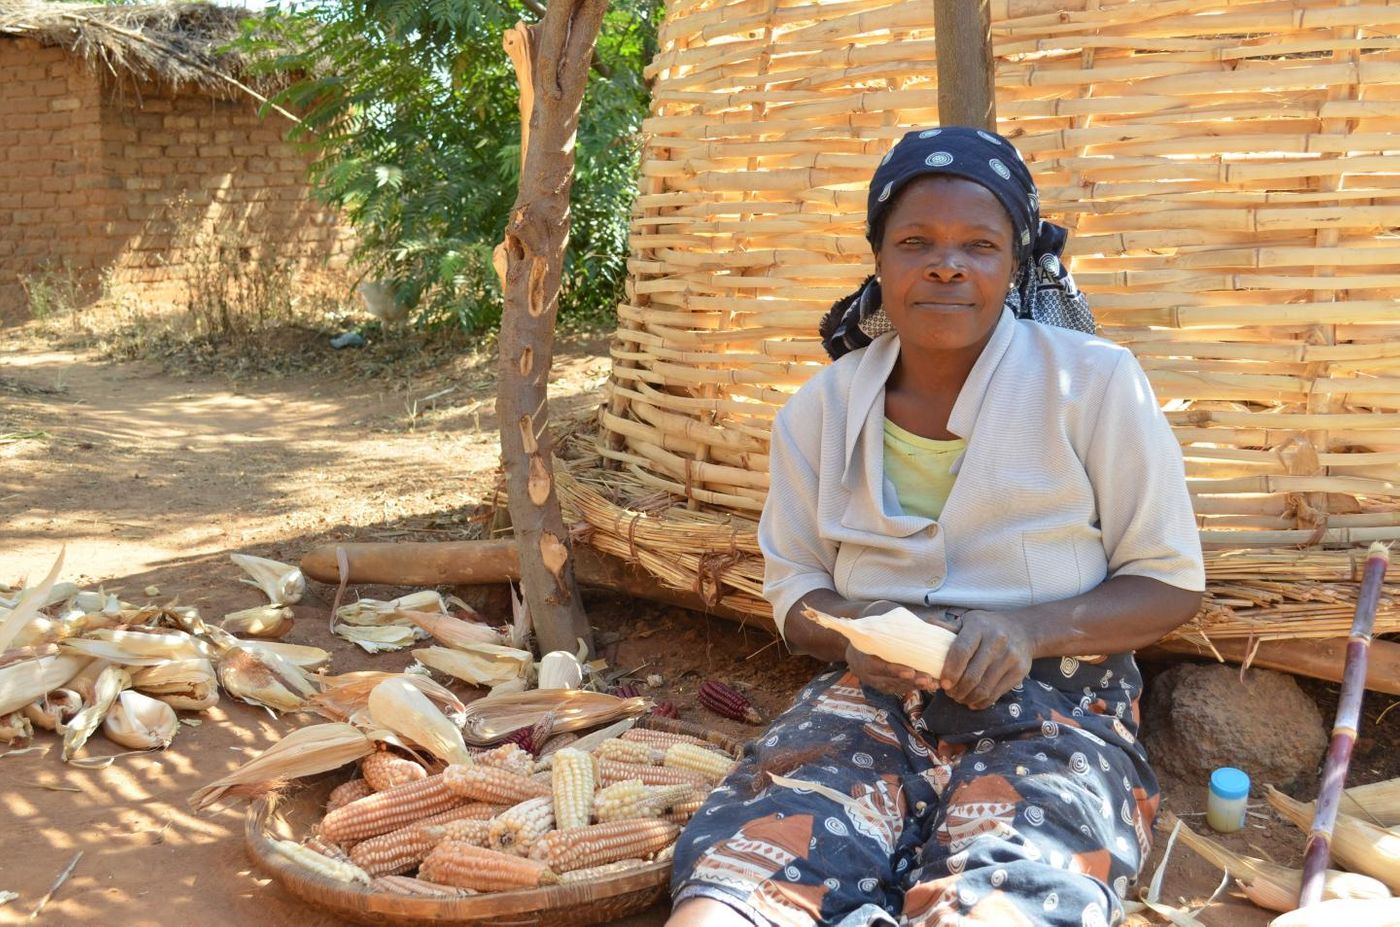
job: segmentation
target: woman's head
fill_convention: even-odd
[[[1016,316],[1092,333],[1094,326],[1087,304],[1058,258],[1068,237],[1064,229],[1039,219],[1039,193],[1021,156],[1007,139],[986,131],[961,126],[909,131],[883,158],[872,177],[867,204],[867,236],[876,255],[877,271],[860,289],[836,303],[821,322],[820,331],[824,346],[833,358],[864,345],[894,327],[892,316],[908,306],[894,304],[901,296],[892,289],[887,300],[883,290],[896,263],[901,267],[900,284],[917,304],[930,284],[913,285],[913,279],[904,273],[908,248],[916,247],[892,222],[940,223],[940,235],[954,238],[976,226],[996,230],[1002,256],[1011,259],[1001,285],[1003,302]],[[969,266],[982,267],[989,241],[973,250],[963,249]],[[984,304],[984,320],[993,326],[1000,312]],[[898,262],[890,246],[905,241]],[[930,280],[946,274],[924,265]],[[993,282],[995,274],[979,276],[979,286]]]
[[[1005,209],[985,186],[955,175],[936,174],[916,178],[904,185],[881,218],[881,237],[876,243],[876,270],[885,313],[905,346],[916,350],[957,351],[982,348],[1001,316],[1016,272],[1016,231]]]

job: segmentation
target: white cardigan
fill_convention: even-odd
[[[1134,356],[1127,349],[1100,338],[1016,318],[1004,313],[958,396],[948,422],[948,430],[969,442],[953,469],[958,476],[939,520],[903,513],[883,469],[884,385],[900,351],[894,332],[836,361],[799,389],[775,418],[770,455],[771,485],[758,530],[765,559],[764,592],[780,630],[791,605],[813,589],[832,589],[845,598],[1000,610],[1059,600],[1092,590],[1110,576],[1140,574],[1193,592],[1205,589],[1203,560],[1179,447]]]

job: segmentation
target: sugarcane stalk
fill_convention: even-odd
[[[1389,547],[1378,542],[1372,544],[1368,551],[1353,623],[1348,640],[1347,653],[1337,713],[1326,757],[1314,816],[1304,853],[1302,885],[1299,898],[1299,908],[1319,902],[1322,896],[1325,873],[1330,859],[1332,835],[1343,791],[1345,777],[1356,738],[1365,686],[1366,667],[1376,612],[1389,559]]]

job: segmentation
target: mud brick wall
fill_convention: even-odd
[[[258,117],[256,102],[246,96],[218,98],[187,88],[178,92],[159,84],[100,78],[61,48],[44,48],[29,39],[0,39],[0,323],[28,317],[22,280],[28,275],[61,272],[78,276],[88,298],[102,290],[137,297],[143,307],[180,303],[192,276],[209,274],[211,262],[250,267],[275,263],[291,268],[293,284],[316,276],[318,290],[347,263],[350,233],[331,211],[311,200],[305,178],[306,156],[285,140],[288,121],[282,116]]]

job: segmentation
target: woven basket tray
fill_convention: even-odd
[[[266,797],[252,803],[245,820],[245,849],[256,867],[298,898],[357,923],[407,925],[495,925],[502,927],[582,927],[608,923],[645,910],[664,898],[672,871],[669,859],[596,881],[449,899],[398,896],[332,880],[296,865],[274,849],[270,832],[273,807],[300,820],[318,819],[331,783],[303,790],[281,801]],[[697,736],[737,753],[741,745],[732,738],[683,722],[646,718],[638,726]]]

